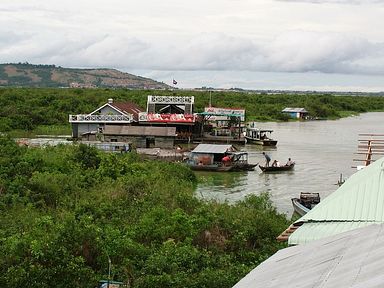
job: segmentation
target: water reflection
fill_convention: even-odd
[[[195,173],[198,179],[199,184],[197,190],[197,195],[205,199],[211,199],[220,201],[227,200],[223,196],[230,194],[236,194],[241,193],[248,184],[248,176],[247,172],[240,172],[224,173],[216,172],[196,171]]]
[[[293,211],[290,198],[298,196],[302,192],[319,192],[322,199],[337,189],[337,183],[341,173],[345,179],[356,171],[350,167],[358,164],[353,162],[354,154],[357,150],[359,133],[369,133],[384,134],[384,128],[382,124],[384,119],[384,113],[368,113],[358,116],[332,121],[319,121],[276,123],[260,123],[261,128],[274,129],[273,138],[278,140],[277,147],[263,147],[255,145],[246,145],[241,149],[249,152],[249,162],[264,164],[264,158],[261,151],[266,151],[271,156],[272,160],[276,159],[285,164],[289,157],[296,162],[295,170],[268,174],[264,173],[257,167],[255,171],[236,173],[198,173],[199,184],[196,191],[198,196],[208,199],[233,202],[243,199],[247,195],[269,192],[272,200],[279,211],[290,216]]]
[[[243,184],[246,185],[247,176],[246,172],[223,173],[218,172],[214,172],[196,171],[195,173],[199,180],[200,185],[219,189],[224,188],[234,189],[239,186],[239,183],[244,182]]]

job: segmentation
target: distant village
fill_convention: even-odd
[[[68,115],[72,128],[72,138],[82,141],[96,141],[106,143],[125,143],[129,143],[138,148],[158,148],[173,149],[177,144],[188,143],[227,143],[243,145],[247,142],[244,134],[246,109],[236,108],[205,107],[204,112],[194,113],[194,96],[158,96],[148,95],[146,110],[131,102],[116,102],[110,98],[106,103],[87,114]],[[287,107],[282,112],[296,118],[305,118],[309,113],[303,108],[291,108]]]

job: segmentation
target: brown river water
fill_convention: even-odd
[[[246,145],[240,149],[249,152],[249,162],[264,164],[264,158],[262,154],[262,150],[270,155],[272,160],[276,159],[284,164],[290,156],[296,163],[294,170],[290,171],[265,174],[257,166],[255,171],[226,173],[212,172],[198,172],[199,183],[196,190],[197,196],[206,199],[213,199],[221,202],[226,201],[232,203],[243,199],[247,195],[269,192],[272,200],[278,211],[291,216],[293,212],[290,198],[299,196],[300,192],[319,192],[322,199],[337,189],[337,183],[342,173],[342,178],[347,178],[357,171],[351,166],[362,165],[362,162],[353,161],[353,159],[363,159],[364,155],[356,155],[359,139],[368,139],[358,135],[362,133],[384,134],[384,113],[365,113],[357,116],[336,120],[289,122],[280,123],[268,122],[259,123],[259,127],[274,130],[272,137],[278,141],[277,147],[273,148],[263,147],[256,145]]]

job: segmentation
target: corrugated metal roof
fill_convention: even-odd
[[[96,113],[100,110],[107,106],[111,107],[114,110],[119,114],[123,114],[128,115],[126,114],[131,114],[136,121],[138,121],[138,115],[139,113],[145,111],[142,109],[136,104],[132,102],[115,102],[114,103],[112,99],[109,100],[112,100],[106,103],[89,114],[90,115]]]
[[[224,113],[208,112],[201,112],[196,114],[199,114],[197,115],[210,116],[219,116],[236,117],[244,117],[244,114],[234,113],[228,114],[230,113]]]
[[[116,108],[126,113],[131,114],[132,114],[134,119],[137,121],[138,121],[138,115],[140,112],[144,112],[145,111],[138,106],[138,105],[132,102],[114,102],[109,105],[111,105]]]
[[[371,223],[384,223],[384,158],[381,158],[370,165],[352,175],[345,183],[334,192],[324,199],[305,215],[294,223],[304,222],[289,238],[289,244],[299,244],[324,237],[332,234],[336,234],[353,228],[369,225]]]
[[[329,237],[306,244],[282,249],[262,263],[254,269],[234,286],[234,288],[249,288],[253,287],[274,288],[291,288],[295,287],[306,288],[336,288],[334,287],[363,288],[384,287],[384,271],[382,268],[384,265],[384,225],[371,225],[370,226],[350,231]]]
[[[311,242],[319,239],[338,234],[344,232],[359,228],[365,227],[377,223],[364,221],[364,222],[312,222],[305,223],[293,232],[288,239],[288,244],[291,245],[303,244]]]
[[[140,126],[130,126],[110,125],[106,125],[104,129],[103,134],[108,135],[121,135],[144,136],[159,136],[176,137],[176,127],[162,127]]]
[[[340,186],[337,190],[324,199],[310,211],[296,222],[302,221],[306,222],[311,221],[377,221],[384,222],[384,157],[350,176],[344,184]]]
[[[228,152],[232,152],[236,151],[236,149],[233,145],[223,144],[200,144],[191,152],[194,153],[209,153],[222,154]]]
[[[298,113],[296,112],[304,113],[308,113],[308,111],[304,108],[294,108],[288,107],[284,109],[283,108],[282,112],[293,112]]]

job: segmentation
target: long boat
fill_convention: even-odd
[[[300,198],[293,198],[291,199],[294,211],[301,216],[305,215],[307,213],[315,206],[320,202],[320,198],[319,193],[306,193],[302,192],[300,195]]]
[[[189,158],[186,162],[189,167],[193,170],[202,171],[215,171],[219,172],[240,171],[253,171],[258,164],[252,164],[248,163],[248,152],[239,152],[233,145],[215,144],[199,144],[191,153]]]
[[[292,165],[275,166],[271,166],[265,167],[267,166],[260,166],[259,164],[259,168],[264,172],[271,172],[284,171],[288,171],[293,169],[295,165],[295,163],[290,164]]]
[[[278,141],[271,138],[271,134],[274,130],[267,129],[263,129],[257,128],[255,123],[254,122],[247,124],[244,134],[245,140],[246,138],[247,143],[251,144],[255,144],[265,146],[276,146]]]

